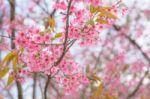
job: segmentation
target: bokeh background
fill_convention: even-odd
[[[122,0],[120,6],[126,7],[128,9],[126,14],[122,16],[118,14],[119,18],[117,22],[111,27],[101,31],[100,35],[100,40],[98,44],[92,46],[80,47],[76,42],[71,49],[71,53],[76,61],[81,64],[87,64],[82,69],[88,69],[102,79],[102,82],[100,81],[96,82],[93,86],[97,86],[101,83],[104,82],[106,88],[104,89],[108,89],[115,95],[120,97],[116,99],[126,99],[125,97],[129,96],[128,99],[130,99],[130,95],[131,95],[131,99],[150,99],[150,75],[149,71],[150,63],[150,0]],[[16,3],[15,8],[15,19],[10,21],[11,12],[11,8],[9,2],[13,0],[0,0],[0,35],[8,35],[12,32],[13,29],[19,30],[28,27],[37,27],[44,31],[47,19],[53,11],[53,4],[58,0],[15,0]],[[23,92],[24,99],[32,99],[33,95],[33,86],[36,81],[36,99],[43,99],[43,88],[45,83],[46,77],[43,75],[39,74],[36,78],[32,77],[25,77],[25,78],[22,84]],[[0,80],[0,99],[17,99],[17,94],[18,96],[17,89],[15,81],[12,86],[6,87],[6,81],[7,77]],[[75,96],[68,96],[63,99],[86,99],[91,91],[92,85],[84,88],[77,93],[74,93]],[[54,82],[52,82],[52,86],[50,87],[51,91],[49,91],[49,96],[53,99],[62,99],[57,97],[60,90]],[[59,23],[60,19],[62,16],[60,11],[56,11],[54,16],[56,20],[56,31],[61,31],[61,26],[63,26],[63,23]],[[5,50],[0,50],[0,62],[4,56],[9,52]],[[114,4],[118,0],[102,0],[108,5]],[[6,47],[9,47],[11,40],[5,39],[6,43],[7,41]],[[137,88],[139,90],[133,95],[130,94]],[[117,58],[121,59],[115,62],[114,62]],[[0,40],[4,38],[0,36]],[[80,5],[81,8],[84,5]]]

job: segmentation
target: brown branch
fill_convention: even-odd
[[[147,55],[137,43],[128,36],[125,36],[131,43],[137,47],[138,50],[139,48],[139,50],[144,57],[147,61],[149,65],[149,66],[145,72],[144,71],[144,76],[141,78],[139,82],[135,88],[127,97],[127,99],[129,99],[134,96],[139,89],[147,75],[149,74],[150,64],[150,59]]]
[[[76,39],[73,40],[69,42],[71,43],[69,43],[67,48],[66,49],[65,53],[72,47],[76,40]]]
[[[49,84],[51,79],[51,75],[48,75],[48,78],[45,85],[44,90],[44,99],[47,99],[47,92]],[[54,9],[49,16],[52,17],[53,17],[56,11],[56,9]],[[44,26],[47,27],[47,24]],[[55,1],[58,2],[60,0]]]
[[[42,91],[43,88],[41,83],[39,79],[39,86],[41,94],[42,99],[44,99],[43,90]]]
[[[11,22],[15,20],[15,0],[9,0],[10,10],[10,20]],[[23,99],[22,88],[21,84],[19,83],[21,82],[16,81],[16,83],[18,94],[18,99]],[[13,41],[13,38],[15,38],[15,31],[16,30],[12,29],[11,40],[11,49],[15,49],[15,45]]]
[[[61,99],[62,95],[63,96],[59,91],[55,85],[55,83],[51,82],[51,86],[55,91],[56,92],[58,97],[61,97],[58,99]]]
[[[68,4],[67,11],[67,17],[66,15],[67,18],[66,23],[66,27],[65,40],[63,46],[63,48],[64,46],[63,51],[59,59],[58,58],[58,62],[57,60],[54,65],[57,66],[61,61],[65,55],[66,51],[67,43],[68,38],[69,26],[69,14],[70,16],[69,12],[70,14],[70,9],[72,1],[73,0],[70,0]]]
[[[10,18],[11,22],[15,20],[15,0],[9,0],[10,8]],[[15,36],[15,32],[14,34],[15,30],[13,29],[12,28],[11,41],[11,48],[14,49],[15,49],[15,44],[13,43],[13,39]]]
[[[37,74],[35,72],[33,75],[33,91],[32,98],[35,99],[36,99],[36,90],[37,78]]]
[[[147,75],[149,74],[150,64],[150,59],[146,53],[142,50],[141,46],[138,45],[138,43],[135,43],[137,42],[130,37],[124,33],[123,33],[126,38],[140,51],[143,56],[147,61],[149,65],[147,69],[144,73],[143,78],[142,76],[139,82],[133,91],[128,95],[126,99],[131,99],[136,93],[139,89]],[[118,31],[122,29],[121,28],[115,25],[114,24],[114,29]]]
[[[52,18],[56,12],[58,10],[54,9],[53,10],[50,15],[49,13],[48,16],[49,17],[51,17]],[[45,28],[48,28],[49,24],[48,26],[48,19],[47,22],[45,24]],[[55,2],[58,3],[60,1],[58,0]]]
[[[10,39],[14,39],[15,38],[3,35],[0,35],[0,37],[2,37]]]
[[[54,9],[51,13],[50,15],[51,17],[56,13],[56,9]],[[60,0],[56,0],[56,3],[60,2],[58,1]]]
[[[65,40],[63,45],[64,45],[63,51],[62,54],[56,63],[54,63],[54,66],[56,66],[60,63],[63,58],[65,54],[67,43],[68,36],[69,28],[69,14],[72,1],[73,0],[70,0],[68,4],[67,11],[67,17],[66,15],[67,18],[66,23],[66,27]],[[47,99],[47,91],[48,87],[51,77],[51,75],[48,75],[48,78],[45,85],[44,92],[44,99]]]
[[[38,5],[39,8],[44,12],[45,12],[45,14],[49,15],[49,12],[44,8],[40,5],[40,0],[38,1],[33,2],[37,5]]]
[[[47,96],[47,92],[50,81],[51,77],[51,75],[48,75],[48,78],[45,85],[44,90],[44,99],[48,99]]]
[[[23,99],[23,96],[22,87],[19,81],[16,81],[17,88],[18,94],[18,99]]]

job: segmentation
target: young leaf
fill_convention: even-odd
[[[54,40],[58,38],[62,37],[63,33],[58,33],[55,35],[56,36],[51,39]]]
[[[19,48],[22,53],[24,50],[24,49],[25,48],[21,47]]]
[[[117,16],[113,15],[112,13],[106,12],[101,12],[99,15],[103,17],[112,18],[113,19],[117,19]]]
[[[94,23],[93,19],[92,19],[88,21],[87,24],[94,25]]]
[[[18,56],[14,57],[12,61],[13,67],[14,72],[18,71],[17,70],[18,58],[16,57]]]
[[[109,91],[108,93],[107,91],[105,95],[106,99],[116,99],[114,96],[110,95]]]
[[[56,38],[62,37],[62,34],[64,33],[58,33],[55,35],[55,39]]]
[[[0,71],[0,79],[4,77],[8,72],[9,70],[9,68],[4,68],[4,69]]]
[[[101,81],[101,78],[96,75],[93,75],[93,79],[96,81]]]
[[[98,8],[93,6],[94,5],[90,5],[90,11],[91,13],[95,13],[98,12]]]
[[[9,64],[11,60],[15,55],[13,52],[9,52],[11,53],[8,53],[2,61],[0,65],[1,66],[5,65],[3,64],[8,65]]]
[[[100,12],[106,12],[111,8],[109,7],[99,7],[98,10]]]
[[[96,23],[97,22],[101,24],[108,24],[108,21],[106,20],[100,19],[96,19]]]
[[[49,17],[48,19],[48,23],[52,30],[53,31],[54,31],[55,25],[56,25],[54,17]]]
[[[7,82],[7,86],[11,85],[12,84],[14,80],[14,76],[13,75],[9,75]]]
[[[122,72],[124,72],[129,68],[129,64],[124,64],[122,68]]]
[[[103,91],[103,87],[101,83],[94,92],[92,96],[91,95],[91,99],[101,99],[101,95]]]
[[[101,94],[103,90],[103,88],[102,84],[100,84],[97,90],[98,94]]]

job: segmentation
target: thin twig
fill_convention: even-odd
[[[39,8],[45,12],[45,14],[49,15],[49,12],[44,8],[40,5],[40,1],[36,1],[33,3],[36,3],[39,7]]]
[[[59,59],[58,58],[58,62],[57,60],[54,65],[57,66],[61,61],[65,55],[67,44],[68,37],[69,27],[69,17],[70,9],[72,1],[73,0],[70,0],[68,4],[67,11],[67,17],[66,15],[67,19],[66,22],[66,27],[65,40],[63,46],[64,44],[63,48],[64,46],[63,51]]]

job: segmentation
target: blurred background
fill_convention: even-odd
[[[78,92],[73,95],[69,96],[62,97],[63,95],[61,91],[56,83],[52,81],[49,89],[48,96],[52,99],[89,99],[89,95],[93,92],[94,88],[103,82],[105,88],[102,90],[107,90],[118,98],[101,98],[104,99],[150,99],[150,75],[149,71],[150,67],[150,0],[121,0],[120,6],[122,6],[127,9],[123,16],[118,14],[119,19],[115,22],[113,26],[102,30],[99,35],[100,39],[97,45],[90,46],[84,47],[80,47],[76,42],[72,47],[70,52],[73,56],[76,61],[81,64],[85,64],[84,68],[88,76],[96,77],[94,79],[102,79],[97,81],[90,84],[90,85],[83,88]],[[54,10],[53,6],[55,2],[59,2],[59,0],[0,0],[0,47],[5,49],[0,49],[0,62],[9,51],[4,48],[10,48],[12,40],[5,37],[14,31],[16,32],[24,29],[28,27],[34,27],[39,28],[42,30],[46,29],[47,19],[53,14],[55,18],[56,22],[56,31],[60,32],[63,25],[63,23],[58,23],[62,17],[61,11]],[[22,93],[25,99],[43,99],[43,88],[45,85],[46,77],[41,74],[37,74],[30,77],[24,77],[23,83],[21,83],[22,89]],[[0,80],[0,99],[18,99],[18,86],[15,81],[10,87],[6,87],[6,83],[7,77]],[[107,5],[115,4],[118,0],[102,0]],[[97,99],[102,99],[100,98],[94,98]],[[11,3],[14,2],[15,4]]]

